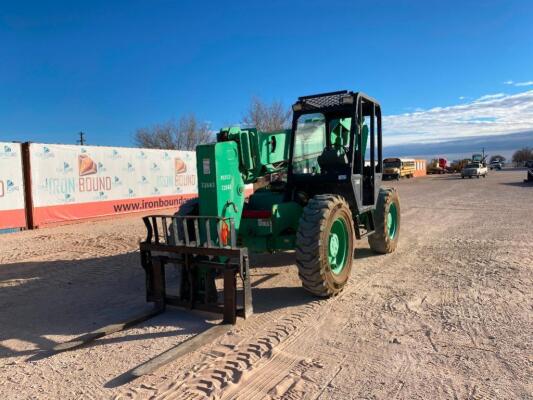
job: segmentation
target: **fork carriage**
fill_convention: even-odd
[[[163,309],[168,305],[223,314],[223,323],[235,324],[237,315],[245,318],[253,314],[249,268],[248,250],[244,247],[237,247],[235,227],[232,218],[205,216],[184,216],[152,215],[143,218],[147,231],[147,238],[140,243],[141,264],[146,274],[147,301],[154,302],[157,308]],[[214,275],[223,276],[223,300],[219,301],[215,287],[211,293],[206,290],[202,293],[195,289],[203,275],[196,273],[200,268]],[[180,270],[179,295],[167,295],[167,278],[165,272],[165,265],[176,265]],[[240,279],[242,288],[240,291],[237,284],[237,275]]]

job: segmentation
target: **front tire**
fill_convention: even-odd
[[[398,192],[393,188],[381,189],[379,195],[377,204],[374,212],[375,228],[375,233],[368,237],[368,241],[371,248],[374,252],[381,254],[386,254],[395,251],[398,242],[400,231],[400,204]]]
[[[296,243],[296,260],[300,279],[304,288],[316,296],[329,297],[338,294],[344,287],[349,278],[352,266],[354,249],[354,238],[355,234],[351,210],[343,197],[331,194],[315,195],[304,209],[299,222]]]

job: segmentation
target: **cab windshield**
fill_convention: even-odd
[[[298,119],[295,133],[293,155],[293,173],[298,174],[320,174],[321,170],[318,159],[323,153],[327,147],[342,154],[347,153],[350,139],[349,131],[350,133],[351,118],[335,118],[327,119],[323,113],[303,114]]]
[[[312,174],[321,172],[317,160],[326,146],[326,124],[325,116],[319,112],[314,114],[306,114],[299,117],[297,124],[294,141],[293,162],[293,173],[298,174]]]
[[[393,161],[384,161],[383,163],[383,167],[386,168],[400,168],[401,166],[401,161],[399,160],[395,160]]]

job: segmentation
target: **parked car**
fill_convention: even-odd
[[[503,165],[503,163],[501,161],[497,160],[493,161],[489,164],[490,171],[491,170],[495,169],[497,170],[501,170]]]
[[[486,177],[488,170],[486,166],[484,164],[480,163],[470,163],[465,166],[461,172],[461,178],[463,178],[467,177],[471,178],[475,176],[478,178],[481,176]]]

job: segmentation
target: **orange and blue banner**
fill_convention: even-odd
[[[0,229],[18,228],[26,226],[25,204],[22,161],[21,148],[20,144],[14,143],[0,142]]]

